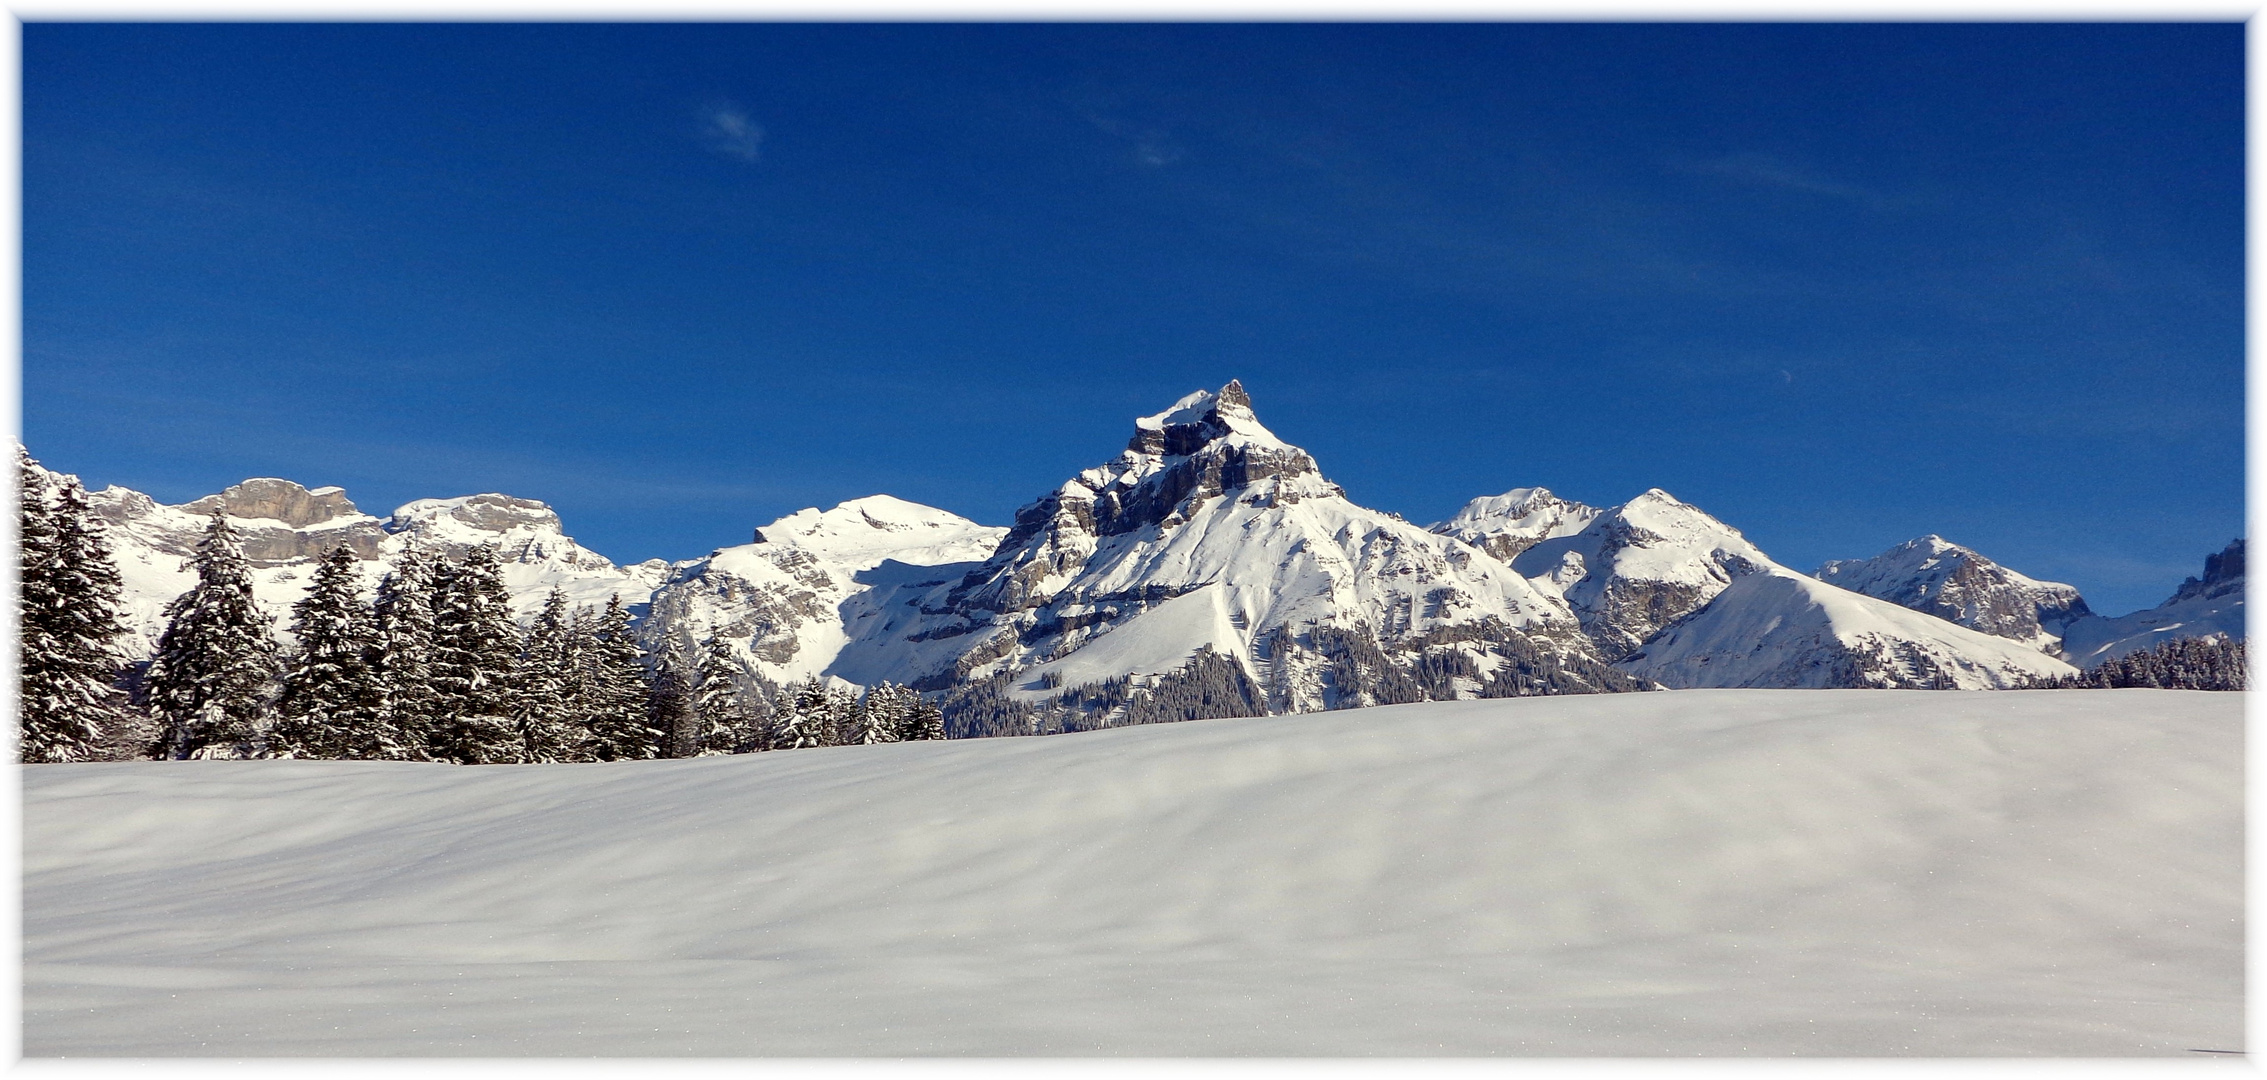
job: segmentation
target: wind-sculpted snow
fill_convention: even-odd
[[[1697,691],[1439,703],[1298,717],[1194,722],[1053,737],[900,744],[673,761],[494,767],[292,761],[52,765],[24,768],[24,1053],[41,1056],[500,1055],[2175,1055],[2244,1048],[2241,695],[2151,691],[1957,693]]]
[[[1735,580],[1702,610],[1667,628],[1619,665],[1630,673],[1675,688],[1700,687],[1998,689],[2031,685],[2034,680],[2075,674],[2073,667],[2020,643],[1968,629],[1942,619],[1775,567]]]
[[[1981,632],[2021,642],[2051,654],[2058,653],[2065,626],[2092,614],[2076,588],[2065,584],[2038,581],[2008,569],[1972,550],[1930,535],[1900,545],[1868,560],[1839,560],[1826,563],[1814,576],[1827,582],[1951,621]]]

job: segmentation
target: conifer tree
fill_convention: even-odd
[[[379,721],[386,730],[386,739],[404,760],[430,760],[430,736],[438,715],[439,700],[432,684],[435,638],[432,555],[413,547],[396,560],[395,569],[381,581],[375,605],[378,643],[373,662],[379,696]]]
[[[584,742],[586,759],[605,761],[653,758],[661,734],[649,724],[648,686],[645,679],[641,652],[631,627],[631,619],[617,594],[597,617],[594,638],[590,643],[589,682],[585,693]]]
[[[564,696],[568,704],[565,712],[568,722],[568,744],[562,760],[583,762],[596,761],[597,742],[590,737],[597,703],[600,629],[600,612],[588,605],[578,605],[568,625],[567,646],[569,679]]]
[[[699,681],[695,696],[695,710],[698,734],[698,753],[705,755],[740,753],[752,739],[736,676],[739,664],[722,634],[714,634],[705,642],[699,666]]]
[[[198,583],[164,609],[169,621],[143,683],[149,703],[164,727],[155,754],[161,758],[256,755],[279,658],[269,621],[254,601],[248,567],[237,535],[223,514],[216,510],[192,560]]]
[[[917,698],[907,719],[907,733],[901,737],[907,740],[943,740],[948,737],[943,711],[934,703]]]
[[[573,639],[577,629],[562,590],[554,588],[524,638],[515,693],[516,725],[523,744],[522,760],[539,763],[572,760],[577,746],[573,734],[578,707],[577,692],[582,683],[577,668],[581,657]]]
[[[656,657],[649,701],[649,725],[658,732],[657,756],[665,758],[692,757],[698,752],[698,721],[695,698],[697,667],[680,639],[672,634],[666,636]]]
[[[867,694],[865,708],[879,717],[879,721],[894,741],[912,741],[944,737],[942,712],[924,701],[917,691],[885,681]]]
[[[374,611],[361,600],[360,559],[343,544],[326,555],[313,576],[307,595],[293,606],[298,643],[283,677],[275,724],[269,735],[269,751],[279,756],[341,759],[399,759],[405,755],[389,727],[378,720],[382,694],[372,663],[378,650]]]
[[[434,757],[469,764],[518,762],[523,743],[514,725],[511,686],[520,644],[494,546],[482,545],[469,549],[461,562],[445,564],[436,584],[434,654],[431,672],[439,712],[429,738]]]
[[[783,694],[773,717],[770,744],[773,750],[788,750],[830,745],[832,740],[832,698],[821,680],[815,676],[805,682],[792,686]]]
[[[125,632],[118,618],[120,582],[100,520],[92,514],[75,479],[53,485],[19,444],[19,759],[30,763],[92,759],[123,720],[123,696],[115,687],[123,665],[115,640]]]
[[[908,692],[886,681],[868,690],[852,714],[843,736],[844,743],[857,745],[899,741],[901,728],[908,711],[906,697]]]

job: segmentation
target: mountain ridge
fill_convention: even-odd
[[[792,682],[823,677],[865,686],[888,680],[935,692],[982,685],[994,708],[1039,724],[1039,714],[1188,678],[1202,664],[1229,664],[1228,706],[1275,714],[1439,698],[1689,685],[2008,685],[2022,677],[2062,675],[2055,633],[2074,627],[2099,659],[2116,654],[2110,631],[2157,641],[2173,633],[2241,633],[2241,540],[2214,557],[2166,603],[2210,606],[2205,616],[2122,624],[2093,614],[2070,586],[2032,580],[1932,534],[1868,560],[1835,560],[1809,578],[1778,564],[1731,526],[1655,487],[1616,507],[1590,507],[1534,486],[1481,497],[1430,528],[1352,503],[1309,454],[1263,425],[1240,381],[1136,418],[1121,451],[1029,501],[1002,527],[881,494],[800,510],[753,529],[750,541],[697,558],[619,566],[574,542],[548,504],[498,493],[409,501],[384,518],[358,510],[342,489],[257,477],[176,507],[117,486],[90,495],[90,506],[111,525],[142,652],[162,628],[157,612],[190,581],[180,566],[211,511],[224,512],[244,536],[259,598],[280,626],[315,557],[343,543],[359,557],[368,586],[410,545],[456,555],[475,543],[498,547],[516,615],[528,618],[553,586],[594,605],[617,593],[639,614],[640,639],[654,652],[723,636],[765,698]],[[1831,581],[1850,601],[1778,580]],[[2040,661],[2006,655],[1998,641],[2022,642]]]

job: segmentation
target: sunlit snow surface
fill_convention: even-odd
[[[39,766],[24,769],[25,1053],[44,1055],[831,1055],[2172,1054],[2241,1047],[2241,695],[2150,691],[1948,692],[1736,690],[1456,702],[1265,719],[1210,721],[1043,738],[852,747],[672,762],[476,767],[376,763],[214,762]]]

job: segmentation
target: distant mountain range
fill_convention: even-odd
[[[1127,687],[1163,687],[1200,669],[1223,714],[1287,713],[1414,700],[1668,687],[2009,687],[2063,675],[2174,637],[2243,637],[2243,540],[2235,541],[2158,608],[2113,619],[2094,614],[2072,586],[2034,580],[1934,535],[1907,542],[1871,559],[1834,561],[1807,576],[1777,563],[1728,525],[1656,488],[1618,507],[1592,508],[1531,487],[1477,499],[1430,529],[1352,503],[1308,454],[1261,425],[1242,386],[1233,382],[1137,420],[1122,452],[1031,501],[1005,529],[883,495],[802,511],[756,529],[750,542],[688,560],[619,566],[575,543],[546,504],[496,493],[411,502],[383,520],[358,510],[340,489],[261,478],[177,507],[116,486],[91,494],[90,505],[110,523],[138,648],[145,656],[162,629],[161,607],[193,581],[183,562],[215,511],[242,531],[259,598],[283,626],[319,555],[343,544],[363,559],[371,585],[413,545],[456,554],[477,543],[498,546],[517,612],[530,617],[553,587],[592,605],[617,594],[637,612],[648,645],[724,637],[763,693],[817,675],[868,686],[884,679],[934,691],[980,686],[1005,709],[1123,711]]]

